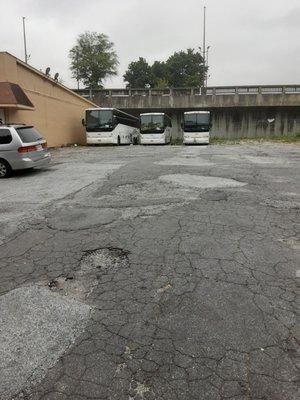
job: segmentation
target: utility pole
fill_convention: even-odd
[[[203,48],[202,46],[203,52],[203,63],[205,67],[206,65],[206,6],[204,6],[204,13],[203,30]]]
[[[26,65],[28,62],[27,47],[26,40],[26,36],[25,21],[25,17],[22,17],[23,21],[23,33],[24,45],[25,61]]]
[[[208,70],[207,72],[208,64],[208,55],[210,47],[211,46],[206,47],[206,6],[204,6],[203,21],[203,44],[202,51],[203,57],[204,75],[204,87],[207,87],[208,79]]]
[[[210,46],[207,47],[206,56],[206,68],[208,69],[209,63],[209,52]],[[205,86],[207,87],[208,83],[208,77],[209,79],[208,72],[208,71],[207,69],[205,73],[206,78],[206,82]]]

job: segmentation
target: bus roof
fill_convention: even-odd
[[[139,115],[166,115],[168,114],[156,112],[152,112],[150,113],[142,113]]]
[[[183,113],[187,115],[194,114],[210,114],[210,111],[190,111],[188,112]]]
[[[89,108],[84,111],[96,111],[100,110],[107,111],[116,111],[125,115],[130,116],[130,117],[135,119],[138,120],[138,117],[132,115],[118,109],[114,108],[106,108],[99,107],[95,108]]]
[[[150,113],[141,113],[140,116],[144,116],[157,115],[164,116],[168,118],[170,121],[171,119],[171,117],[167,114],[162,112],[162,113],[157,112],[154,112]]]

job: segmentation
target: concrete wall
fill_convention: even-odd
[[[212,137],[227,138],[235,138],[248,137],[248,138],[277,136],[277,137],[290,135],[295,136],[300,133],[300,107],[274,107],[272,108],[265,108],[245,109],[241,108],[233,109],[220,109],[212,111],[212,121],[213,125],[212,132]]]
[[[15,83],[19,84],[34,105],[35,111],[9,109],[5,109],[5,118],[7,123],[11,122],[30,124],[34,125],[43,135],[47,140],[49,146],[58,146],[76,143],[81,144],[85,144],[85,131],[81,123],[86,108],[95,106],[93,103],[83,98],[67,88],[48,78],[43,74],[7,53],[0,53],[0,81]]]
[[[295,136],[300,133],[300,107],[272,107],[270,108],[227,108],[211,110],[211,115],[213,127],[211,133],[212,137],[228,139],[265,137],[284,136]],[[182,139],[183,135],[181,125],[184,110],[165,109],[160,111],[166,112],[172,118],[172,135],[173,139]],[[125,109],[123,110],[137,116],[142,112],[146,112],[146,110]]]

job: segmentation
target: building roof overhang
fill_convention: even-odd
[[[25,110],[34,110],[35,108],[31,101],[29,99],[21,87],[17,84],[12,83],[8,82],[0,82],[0,108],[11,108]]]

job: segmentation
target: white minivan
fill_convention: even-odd
[[[0,178],[6,178],[10,176],[13,170],[30,169],[30,168],[47,166],[51,159],[50,153],[48,150],[46,141],[38,131],[32,126],[11,124],[6,125],[0,124]]]

